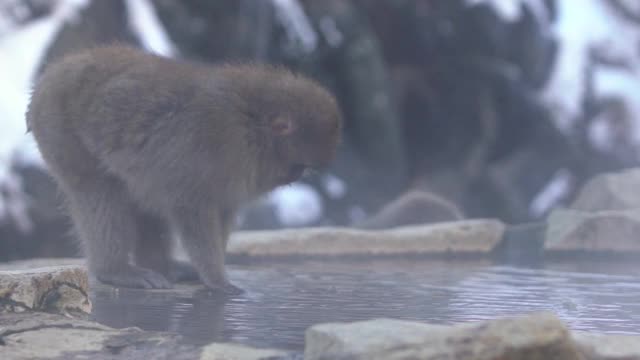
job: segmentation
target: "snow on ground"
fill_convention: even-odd
[[[16,162],[43,165],[34,140],[30,134],[26,134],[25,114],[34,78],[46,49],[62,25],[68,21],[75,21],[80,9],[89,4],[89,0],[61,0],[51,15],[5,33],[0,39],[0,69],[3,69],[0,87],[0,222],[9,219],[23,231],[29,231],[30,223],[27,215],[26,196],[23,192],[20,179],[11,169],[11,163]],[[158,21],[148,0],[128,0],[127,4],[132,28],[146,48],[161,55],[170,56],[175,54],[175,50]],[[10,24],[9,20],[5,19],[0,24]]]
[[[339,30],[335,21],[332,17],[328,16],[324,16],[319,20],[318,27],[326,41],[331,47],[337,48],[342,44],[344,40],[344,36],[340,30]]]
[[[630,120],[630,126],[632,133],[622,135],[628,135],[628,140],[635,145],[635,155],[636,159],[640,159],[640,99],[638,96],[640,93],[640,63],[635,63],[630,71],[609,69],[602,69],[596,72],[594,79],[594,87],[600,98],[614,98],[620,100],[624,107],[625,113],[621,115],[623,120]],[[593,128],[599,125],[607,135],[608,143],[601,143],[600,149],[609,149],[613,148],[615,142],[619,140],[619,124],[615,123],[615,115],[606,119],[606,122],[600,121],[600,125],[596,120],[592,125],[589,133],[593,134],[598,130]],[[593,140],[596,140],[592,138],[594,145],[599,145]]]
[[[317,192],[309,185],[302,183],[293,183],[291,185],[280,187],[270,193],[267,200],[276,208],[276,215],[280,223],[286,226],[302,226],[310,224],[320,219],[323,213],[323,205],[322,200]]]
[[[16,24],[20,22],[29,17],[30,13],[28,6],[21,0],[4,0],[4,3],[0,4],[0,36],[11,31],[15,28]],[[8,13],[10,13],[10,17]]]
[[[48,45],[64,22],[74,20],[80,9],[88,4],[88,0],[62,0],[51,16],[35,21],[0,38],[0,69],[4,69],[2,75],[3,81],[0,85],[0,151],[0,184],[8,175],[10,162],[14,159],[21,161],[40,162],[40,157],[30,135],[25,135],[26,129],[24,117],[35,74]],[[162,55],[170,56],[175,54],[174,48],[156,17],[153,9],[147,0],[128,0],[127,4],[131,19],[131,26],[148,49]]]
[[[553,208],[556,204],[565,199],[570,189],[571,175],[567,169],[559,169],[554,175],[547,185],[536,195],[530,207],[530,213],[535,216],[538,217],[543,215]]]
[[[289,41],[293,44],[299,44],[305,53],[309,53],[316,49],[318,37],[303,9],[298,0],[272,0],[279,21],[284,25]]]
[[[636,130],[640,133],[640,110],[640,99],[635,95],[640,93],[640,61],[635,44],[640,40],[640,30],[638,26],[627,22],[602,0],[582,1],[578,7],[574,0],[558,0],[559,20],[553,30],[560,41],[560,50],[553,76],[544,93],[545,100],[556,110],[558,127],[566,131],[571,131],[581,112],[581,103],[585,89],[585,70],[589,62],[589,51],[595,50],[611,59],[619,59],[628,63],[630,69],[612,68],[603,68],[596,71],[594,89],[598,97],[613,95],[622,96],[635,115]],[[640,141],[640,135],[634,134],[634,138]]]
[[[15,161],[42,164],[40,156],[31,137],[26,135],[25,114],[34,77],[43,55],[49,43],[62,24],[73,19],[79,8],[87,3],[83,0],[69,0],[60,2],[51,16],[35,21],[0,38],[0,69],[2,69],[2,80],[0,87],[0,221],[9,218],[23,231],[29,231],[30,224],[26,211],[26,197],[23,193],[20,180],[11,170],[11,163]]]
[[[87,3],[83,0],[67,0],[61,2],[51,16],[36,21],[0,38],[0,69],[4,70],[2,76],[3,80],[0,86],[0,147],[0,183],[3,175],[7,173],[7,166],[12,157],[17,156],[26,161],[39,161],[39,156],[29,136],[25,136],[26,128],[24,117],[35,75],[43,55],[50,42],[62,24],[66,21],[72,21],[80,8]]]
[[[499,16],[504,20],[510,22],[516,21],[520,18],[522,11],[522,6],[526,6],[540,19],[547,19],[547,11],[543,0],[466,0],[467,6],[475,6],[481,4],[490,5]]]
[[[171,57],[176,55],[177,51],[156,15],[155,10],[149,0],[126,0],[127,13],[128,17],[128,22],[131,28],[144,47],[146,49],[159,55]]]
[[[551,79],[542,93],[543,99],[549,104],[556,114],[555,120],[558,128],[569,134],[574,130],[582,112],[582,104],[586,85],[585,72],[590,63],[590,52],[595,51],[613,62],[624,62],[628,68],[600,66],[595,72],[593,81],[594,91],[597,98],[618,98],[626,105],[631,121],[632,134],[630,139],[640,147],[640,97],[635,95],[640,93],[640,61],[635,44],[640,43],[640,26],[627,21],[603,0],[576,1],[572,0],[557,0],[558,20],[552,26],[551,30],[559,42],[559,53]],[[527,7],[537,14],[540,21],[547,22],[543,0],[466,0],[468,5],[489,4],[506,21],[515,21],[520,17],[523,5]],[[614,148],[614,130],[607,121],[595,121],[589,130],[590,138],[595,146],[602,150]],[[625,1],[628,6],[638,8],[638,1]]]
[[[334,199],[338,199],[344,197],[347,191],[346,183],[343,180],[332,174],[327,174],[322,177],[322,182],[323,186],[329,197]]]
[[[0,121],[2,121],[2,130],[0,134],[0,163],[7,164],[20,144],[24,142],[26,129],[24,115],[27,106],[34,73],[39,63],[42,52],[48,43],[55,30],[56,24],[52,19],[45,19],[17,31],[11,35],[0,38],[0,69],[4,69],[3,74],[3,79],[0,89]]]

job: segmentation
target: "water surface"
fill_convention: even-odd
[[[573,329],[611,333],[627,333],[640,334],[640,264],[610,262],[578,261],[549,264],[536,268],[523,268],[493,264],[483,261],[439,261],[423,260],[384,260],[345,262],[319,260],[293,263],[267,263],[229,267],[231,280],[247,292],[242,295],[226,299],[212,295],[205,291],[193,292],[193,287],[181,286],[174,290],[153,291],[97,288],[92,295],[95,320],[114,327],[137,326],[144,329],[176,332],[182,334],[192,343],[203,344],[215,341],[233,341],[255,346],[299,349],[303,348],[304,330],[310,325],[321,322],[365,320],[380,316],[442,324],[448,324],[489,319],[504,315],[520,314],[538,310],[552,310]]]

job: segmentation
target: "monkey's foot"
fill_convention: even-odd
[[[167,276],[171,282],[188,281],[194,281],[199,280],[199,275],[197,271],[194,267],[189,264],[185,262],[173,260],[169,265],[169,270]]]
[[[135,266],[127,265],[120,268],[105,272],[96,273],[96,278],[100,281],[107,284],[118,287],[154,289],[168,289],[172,287],[171,283],[161,274],[152,270]]]

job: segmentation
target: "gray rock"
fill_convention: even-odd
[[[463,213],[455,204],[436,194],[425,191],[413,189],[406,192],[380,209],[377,213],[360,223],[355,225],[355,227],[366,229],[381,229],[392,228],[400,226],[455,221],[464,219]]]
[[[0,319],[0,358],[9,359],[55,358],[67,351],[81,350],[85,351],[100,350],[103,342],[109,334],[109,328],[83,320],[73,319],[51,314],[39,313],[24,313],[22,314],[3,314]]]
[[[499,360],[516,359],[565,360],[580,359],[582,358],[563,323],[550,313],[539,313],[516,318],[505,318],[487,322],[450,326],[437,326],[401,321],[382,319],[346,324],[331,323],[313,326],[307,330],[305,342],[305,360],[344,359],[356,360],[361,359],[375,360],[422,359]]]
[[[424,324],[415,322],[390,319],[375,319],[366,321],[350,323],[328,323],[315,325],[306,330],[305,337],[305,360],[340,358],[364,359],[368,357],[380,356],[399,348],[408,348],[421,345],[427,339],[440,332],[450,329],[446,326]]]
[[[387,230],[369,231],[345,228],[325,228],[293,229],[274,231],[256,231],[238,232],[232,236],[227,249],[229,254],[239,256],[296,256],[391,255],[403,255],[486,254],[491,252],[502,239],[505,226],[498,220],[468,220],[426,225],[400,227]]]
[[[27,359],[110,359],[118,358],[129,359],[199,359],[201,350],[194,346],[181,344],[179,336],[164,333],[146,332],[136,328],[114,329],[93,322],[65,317],[59,315],[43,313],[11,313],[0,316],[0,359],[10,359],[14,360]]]
[[[619,210],[592,212],[564,209],[556,209],[549,215],[544,247],[546,251],[576,251],[601,252],[627,254],[640,251],[640,240],[637,236],[640,232],[640,210]]]
[[[640,360],[640,336],[620,335],[607,335],[593,334],[581,332],[577,332],[573,334],[573,338],[580,348],[586,359],[601,360]]]
[[[0,312],[48,311],[67,315],[82,316],[91,312],[91,305],[88,295],[88,278],[86,269],[82,266],[67,265],[65,266],[53,266],[34,269],[16,270],[6,270],[0,271]]]
[[[69,318],[54,314],[40,313],[9,313],[0,316],[0,359],[98,359],[170,359],[235,360],[282,359],[293,358],[291,354],[283,351],[267,349],[255,349],[245,346],[230,344],[212,344],[202,347],[186,344],[181,336],[168,333],[143,331],[137,328],[114,329],[89,321]]]
[[[577,210],[590,211],[615,210],[620,210],[640,208],[640,172],[640,168],[634,168],[625,170],[620,172],[603,174],[596,176],[585,184],[570,207]]]
[[[7,270],[19,270],[34,269],[46,267],[54,267],[71,265],[80,266],[85,266],[85,260],[80,258],[32,258],[25,260],[17,260],[1,263],[0,264],[0,271]]]
[[[228,343],[214,343],[204,347],[202,351],[201,360],[262,360],[282,358],[286,357],[288,353],[284,351],[271,349],[259,349],[241,345]]]

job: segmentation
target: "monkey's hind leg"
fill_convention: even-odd
[[[161,274],[152,270],[130,264],[129,257],[140,233],[135,219],[135,210],[129,199],[124,187],[115,179],[104,177],[96,177],[91,179],[86,179],[67,191],[71,213],[77,233],[82,238],[88,260],[89,270],[101,282],[116,286],[140,288],[170,288],[172,284]]]
[[[198,280],[199,276],[197,270],[189,264],[176,260],[172,258],[172,240],[169,226],[163,218],[146,213],[142,211],[138,211],[137,217],[138,227],[140,232],[136,243],[136,247],[134,251],[136,264],[140,266],[156,271],[162,274],[172,282]]]

